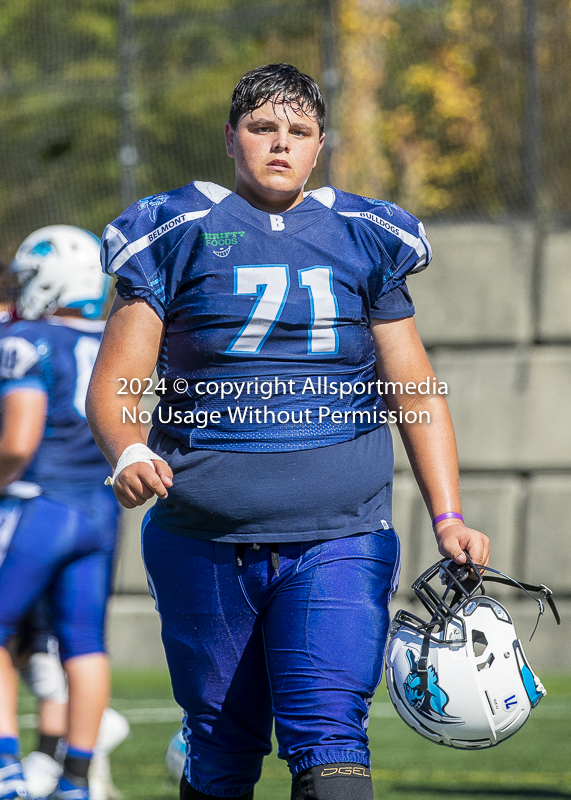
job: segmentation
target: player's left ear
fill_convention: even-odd
[[[235,156],[234,145],[234,137],[235,133],[233,128],[228,121],[225,124],[225,135],[227,155],[232,158]]]
[[[325,136],[325,132],[320,135],[319,144],[319,145],[312,168],[314,168],[317,164],[318,157],[324,145]]]

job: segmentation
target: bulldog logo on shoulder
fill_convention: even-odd
[[[153,223],[157,221],[157,214],[158,208],[168,200],[168,194],[160,194],[158,195],[150,196],[143,198],[138,201],[138,206],[141,211],[147,208],[149,213],[150,218]]]

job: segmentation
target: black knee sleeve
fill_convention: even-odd
[[[180,800],[200,800],[206,798],[212,800],[212,795],[209,795],[202,793],[190,786],[184,774],[183,773],[180,784],[180,794],[179,796]],[[237,798],[232,799],[234,800],[253,800],[254,794],[252,789],[250,792]]]
[[[337,763],[316,766],[295,776],[292,785],[291,800],[373,800],[373,789],[370,768],[354,763]]]

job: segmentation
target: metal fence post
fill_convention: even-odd
[[[134,74],[136,53],[134,35],[131,4],[131,0],[119,0],[119,118],[120,122],[119,145],[119,160],[121,169],[120,190],[122,206],[126,207],[137,199],[136,172],[139,161],[133,117],[137,102],[134,85]]]

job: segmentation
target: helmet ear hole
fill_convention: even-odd
[[[472,630],[472,644],[475,657],[480,657],[485,651],[488,645],[488,642],[485,635],[482,631]]]

